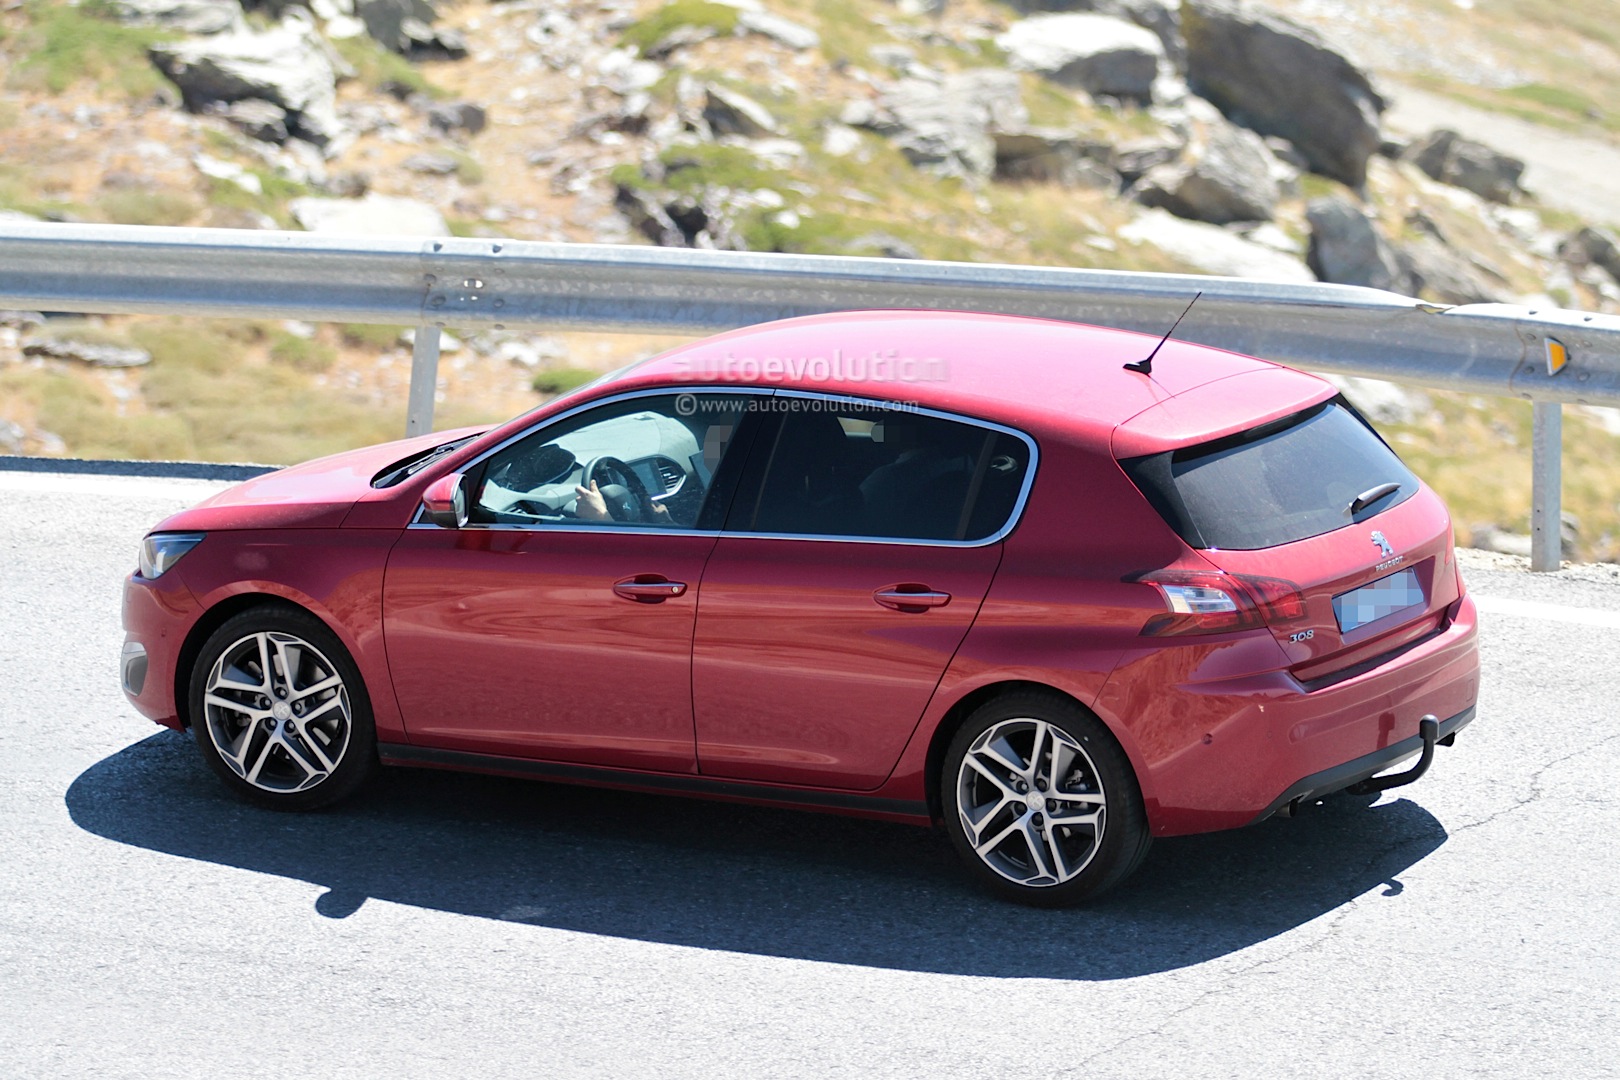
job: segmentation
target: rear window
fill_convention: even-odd
[[[1194,548],[1250,550],[1288,544],[1370,518],[1410,498],[1418,489],[1418,480],[1368,424],[1340,398],[1271,424],[1213,442],[1121,462],[1128,475],[1171,526]]]
[[[765,475],[751,508],[746,500],[735,508],[726,528],[734,532],[912,541],[979,542],[1006,529],[1029,475],[1030,446],[1016,435],[942,417],[883,406],[816,398],[796,398],[787,400],[810,408],[784,413],[775,441],[764,451]]]

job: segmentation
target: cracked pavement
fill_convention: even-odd
[[[1620,1072],[1620,799],[1620,628],[1620,579],[1603,567],[1532,576],[1502,560],[1466,558],[1469,588],[1505,606],[1483,617],[1484,684],[1478,717],[1419,784],[1376,797],[1336,798],[1293,821],[1156,844],[1138,877],[1094,907],[1061,913],[1009,908],[976,893],[941,837],[905,826],[450,774],[398,772],[338,811],[294,818],[255,810],[227,797],[186,740],[140,719],[117,691],[119,589],[144,529],[217,484],[0,473],[6,502],[0,576],[0,906],[0,1073],[17,1076],[211,1076],[238,1073],[345,1076],[841,1076],[1254,1077],[1613,1076]]]

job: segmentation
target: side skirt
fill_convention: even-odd
[[[622,770],[387,743],[377,746],[384,765],[449,769],[664,794],[674,794],[748,803],[837,812],[924,825],[932,823],[926,802],[878,797],[863,794],[725,780],[704,777]]]

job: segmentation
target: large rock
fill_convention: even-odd
[[[816,31],[785,18],[768,12],[745,9],[738,14],[738,30],[769,38],[793,50],[802,51],[817,47],[820,43],[820,36]]]
[[[1120,177],[1111,166],[1113,147],[1107,143],[1084,138],[1079,133],[1062,129],[1027,128],[993,133],[996,159],[995,177],[1000,180],[1053,183],[1066,187],[1083,187],[1104,190],[1117,189]]]
[[[268,31],[231,33],[152,46],[152,61],[178,86],[187,109],[199,113],[218,103],[230,103],[243,100],[264,100],[286,111],[286,128],[293,134],[321,147],[333,142],[343,131],[335,109],[335,70],[326,45],[310,23],[290,19]]]
[[[1341,196],[1330,196],[1311,200],[1307,206],[1307,219],[1312,233],[1306,262],[1320,281],[1408,292],[1409,285],[1396,252],[1378,231],[1373,221],[1353,202]]]
[[[770,112],[753,99],[715,84],[705,86],[705,99],[702,115],[714,135],[738,135],[749,138],[768,136],[777,133],[777,124]]]
[[[880,108],[863,117],[849,110],[845,122],[871,127],[890,137],[914,164],[940,174],[982,179],[992,176],[996,165],[995,130],[1016,130],[1026,126],[1028,118],[1015,72],[997,69],[978,69],[945,76],[940,82],[905,78],[884,93]]]
[[[1428,394],[1420,390],[1381,380],[1330,374],[1318,375],[1339,388],[1362,415],[1378,423],[1409,424],[1419,422],[1432,411],[1432,400]]]
[[[25,356],[72,361],[103,368],[125,368],[142,366],[152,363],[151,354],[140,348],[90,340],[83,340],[67,337],[31,339],[25,342],[22,351]]]
[[[416,200],[369,194],[362,199],[336,199],[310,196],[292,200],[289,207],[294,217],[303,228],[311,232],[349,235],[410,236],[448,236],[449,229],[441,214],[431,205]]]
[[[1122,142],[1115,148],[1112,165],[1120,174],[1126,183],[1134,183],[1153,168],[1173,161],[1179,157],[1186,145],[1185,137],[1172,130],[1167,129],[1157,134]]]
[[[487,110],[476,102],[463,101],[428,103],[425,110],[430,127],[442,134],[449,135],[459,133],[475,135],[483,131],[487,125]]]
[[[438,15],[429,0],[355,0],[354,13],[364,25],[369,36],[387,48],[403,55],[415,53],[440,54],[455,59],[465,57],[467,50],[465,42],[456,31],[436,29],[433,25]]]
[[[1398,257],[1407,279],[1402,283],[1411,293],[1427,293],[1431,298],[1447,304],[1496,303],[1508,299],[1503,293],[1491,285],[1477,267],[1462,255],[1433,236],[1421,236],[1400,249]]]
[[[1184,69],[1185,51],[1180,28],[1180,0],[1013,0],[1011,7],[1023,13],[1060,12],[1089,12],[1129,21],[1151,31],[1159,38],[1167,56],[1178,71]]]
[[[1164,208],[1180,217],[1217,224],[1271,219],[1280,194],[1272,169],[1272,155],[1259,135],[1218,118],[1194,125],[1189,142],[1180,159],[1148,169],[1131,192],[1144,205]]]
[[[1104,15],[1085,13],[1039,15],[1018,21],[996,39],[1014,69],[1035,72],[1060,83],[1094,94],[1149,103],[1161,61],[1165,58],[1163,46],[1156,34],[1133,23]]]
[[[1386,104],[1361,69],[1312,30],[1244,0],[1184,0],[1181,25],[1186,40],[1188,81],[1193,91],[1211,101],[1236,122],[1264,134],[1288,138],[1310,163],[1312,170],[1358,188],[1365,182],[1367,161],[1380,147],[1379,117]]]
[[[727,198],[725,193],[705,188],[696,192],[653,191],[621,184],[616,191],[615,206],[625,217],[633,229],[660,246],[726,250],[747,250],[747,246],[738,232],[734,218],[738,207],[735,199]]]
[[[1596,265],[1601,267],[1620,283],[1620,241],[1610,233],[1591,227],[1583,227],[1566,238],[1558,247],[1557,252],[1562,259],[1576,266]]]
[[[1409,146],[1402,154],[1402,160],[1411,162],[1435,180],[1468,190],[1487,200],[1504,204],[1512,202],[1521,191],[1520,180],[1525,168],[1525,161],[1496,151],[1481,143],[1466,139],[1451,130],[1441,129]]]
[[[245,28],[242,5],[235,0],[112,0],[108,9],[119,21],[129,25],[156,26],[192,34],[210,35]]]
[[[278,145],[286,142],[292,136],[288,129],[288,112],[280,106],[261,99],[245,99],[229,103],[219,102],[209,106],[209,111],[220,115],[244,133],[253,138]]]
[[[1312,274],[1299,259],[1233,233],[1222,227],[1178,218],[1158,209],[1148,209],[1118,231],[1119,238],[1134,243],[1146,243],[1204,273],[1290,283],[1307,283],[1313,280]]]

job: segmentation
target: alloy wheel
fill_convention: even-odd
[[[330,777],[340,766],[351,740],[354,720],[348,690],[332,661],[307,640],[286,632],[268,631],[246,635],[225,648],[210,670],[204,690],[203,704],[208,734],[223,763],[248,784],[270,793],[286,793],[310,790]]]
[[[1027,717],[999,721],[977,737],[966,750],[956,777],[957,810],[968,844],[987,868],[1016,885],[1039,888],[1062,885],[1078,876],[1095,858],[1106,829],[1106,797],[1094,762],[1078,740],[1051,722]]]

